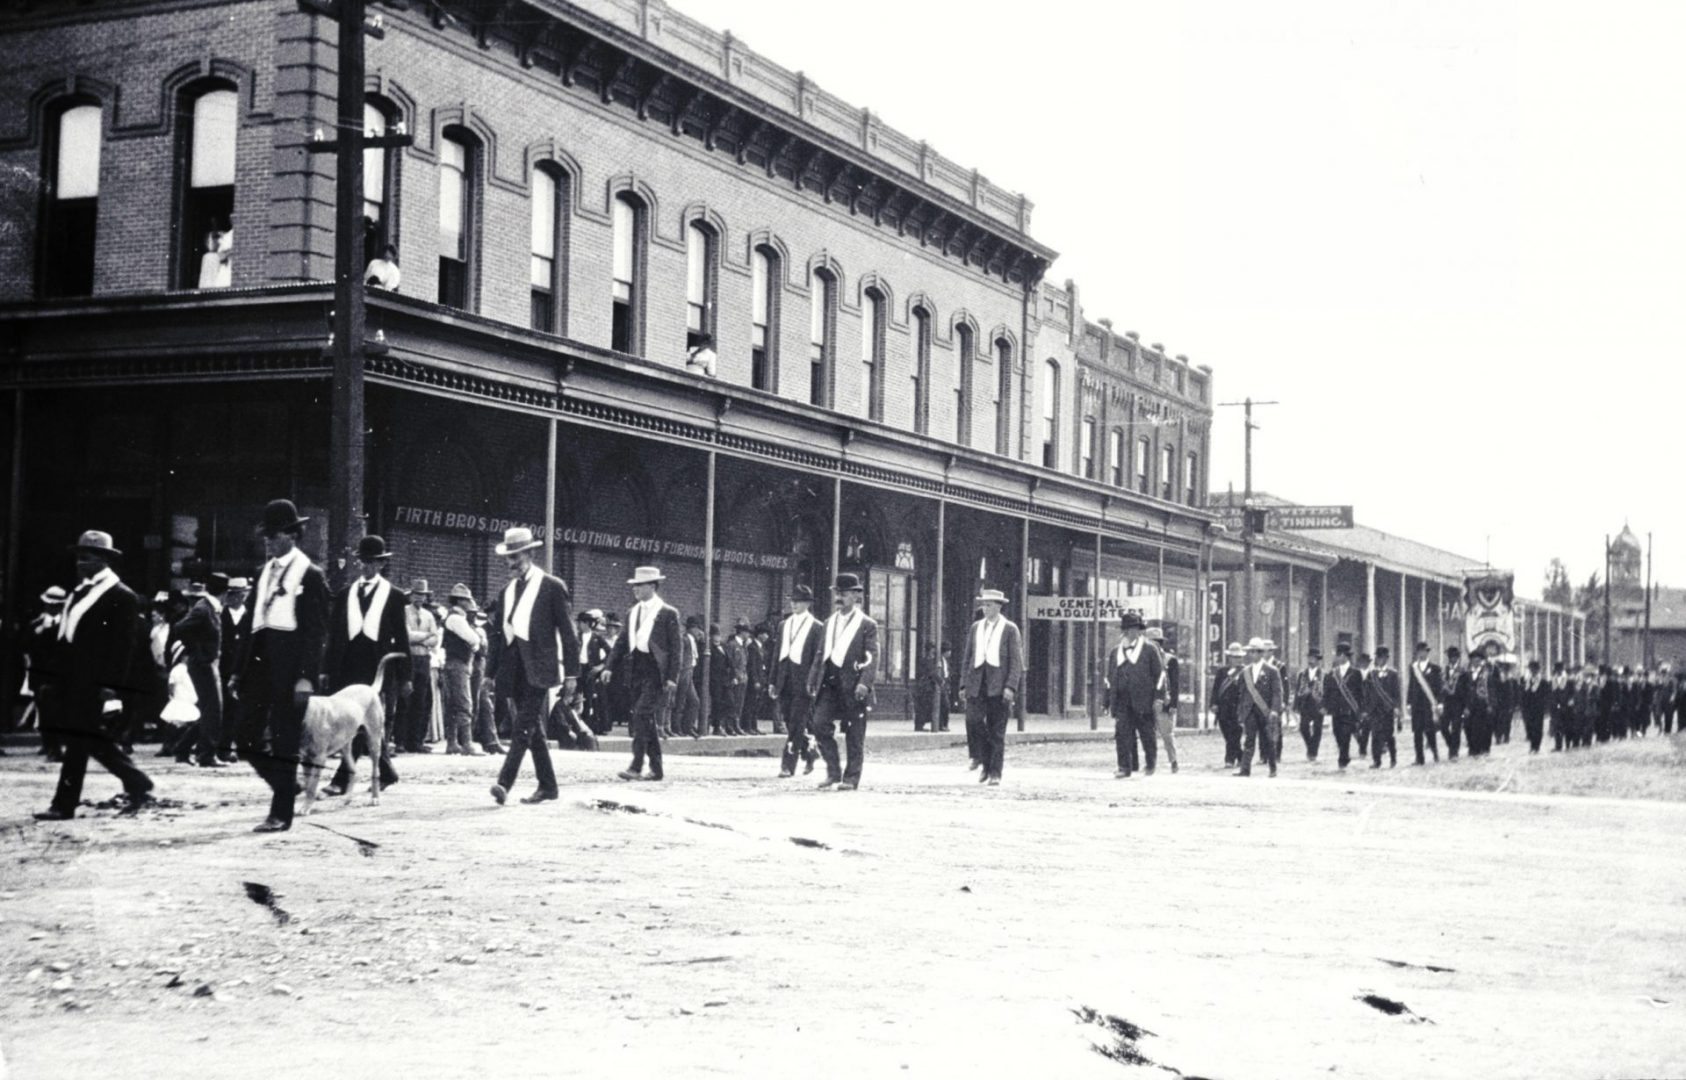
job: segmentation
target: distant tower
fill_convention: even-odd
[[[1612,542],[1609,574],[1613,599],[1638,599],[1643,597],[1643,571],[1644,553],[1642,544],[1625,522],[1622,531]]]

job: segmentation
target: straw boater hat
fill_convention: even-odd
[[[121,557],[122,552],[115,548],[111,534],[97,530],[87,530],[81,534],[76,543],[70,546],[72,551],[87,552],[111,558]]]
[[[507,530],[503,541],[496,546],[495,553],[501,556],[507,556],[543,546],[543,541],[535,539],[531,527],[514,527]]]
[[[1245,648],[1245,652],[1265,652],[1269,647],[1268,640],[1258,637],[1253,637],[1248,642]]]
[[[627,584],[631,585],[648,584],[653,584],[665,581],[665,576],[657,566],[640,566],[635,568],[633,577],[627,579]]]
[[[1148,640],[1161,643],[1164,639],[1164,634],[1162,628],[1157,626],[1150,626],[1144,631],[1144,635]]]
[[[229,582],[229,588],[232,590],[237,589],[246,590],[250,590],[250,582],[248,578],[242,577],[232,577]]]
[[[1009,602],[1005,594],[1000,589],[986,588],[981,590],[979,596],[974,600],[975,604],[992,603],[1004,605]]]
[[[65,603],[68,598],[68,594],[62,587],[55,585],[50,587],[41,594],[40,602],[46,605],[57,605]]]
[[[1231,641],[1225,651],[1225,657],[1241,657],[1245,656],[1246,651],[1240,643]]]

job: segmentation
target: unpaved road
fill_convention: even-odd
[[[563,801],[535,807],[491,805],[489,759],[399,758],[406,779],[374,809],[364,793],[333,804],[280,837],[251,835],[267,799],[249,770],[158,769],[159,794],[180,804],[128,820],[97,809],[66,825],[25,823],[50,794],[51,775],[35,758],[0,758],[0,1076],[65,1078],[132,1072],[160,1077],[765,1076],[1171,1077],[1163,1066],[1205,1078],[1686,1076],[1686,803],[1436,790],[1367,775],[1232,779],[1218,767],[1215,739],[1186,740],[1182,773],[1120,783],[1103,768],[1108,747],[1011,750],[1004,786],[985,790],[951,756],[915,753],[870,759],[862,792],[828,793],[771,777],[771,761],[670,757],[667,784],[619,784],[617,755],[562,755]],[[1152,1031],[1124,1051],[1111,1031],[1073,1015],[1086,1007]],[[1408,1008],[1392,1016],[1356,999],[1367,993]],[[1157,1063],[1130,1065],[1094,1052],[1097,1045]],[[89,797],[102,799],[114,786],[95,768]],[[275,910],[250,897],[244,883],[268,887]]]

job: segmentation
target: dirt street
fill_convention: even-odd
[[[1277,780],[1230,778],[1213,737],[1184,739],[1181,772],[1116,781],[1107,745],[1011,748],[1001,788],[986,789],[965,768],[963,753],[908,752],[870,758],[857,794],[814,791],[813,778],[778,781],[775,761],[670,756],[666,784],[623,784],[619,755],[562,755],[560,803],[496,808],[487,795],[492,760],[434,756],[398,759],[404,780],[372,808],[365,791],[328,804],[287,835],[251,834],[268,796],[246,768],[154,770],[164,809],[124,819],[86,806],[78,821],[40,826],[27,819],[47,802],[53,776],[38,758],[0,758],[0,1077],[171,1076],[1677,1077],[1686,1073],[1686,802],[1434,787],[1434,770],[1405,769],[1384,780],[1291,763]],[[1588,768],[1593,754],[1632,755],[1648,789],[1679,793],[1680,745],[1655,740],[1586,754],[1586,761],[1511,769]],[[96,766],[89,797],[106,798],[116,787]],[[1519,757],[1513,743],[1479,770]]]

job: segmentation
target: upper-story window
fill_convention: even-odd
[[[837,302],[837,279],[830,270],[818,268],[813,271],[811,289],[809,344],[810,375],[809,384],[809,402],[816,406],[829,408],[832,404],[830,373],[835,352],[835,337]]]
[[[708,224],[700,219],[688,223],[686,229],[687,276],[686,281],[686,349],[698,348],[705,338],[713,339],[717,298],[718,233]]]
[[[1135,474],[1136,490],[1143,494],[1149,494],[1149,482],[1151,446],[1150,439],[1145,435],[1139,437],[1137,441],[1137,451],[1135,457]]]
[[[777,389],[777,355],[780,284],[782,280],[782,263],[776,251],[768,245],[757,245],[751,253],[752,289],[751,335],[752,361],[751,367],[752,387],[774,393]]]
[[[1167,442],[1161,445],[1160,462],[1160,497],[1168,501],[1174,501],[1176,497],[1176,484],[1177,476],[1174,446]]]
[[[236,148],[238,125],[238,95],[232,86],[225,83],[211,83],[184,99],[183,115],[186,123],[178,244],[178,286],[185,288],[217,288],[231,285],[234,256],[233,211],[236,186]]]
[[[102,135],[102,110],[98,104],[72,101],[49,116],[46,161],[43,174],[47,182],[39,242],[40,263],[39,292],[47,297],[91,295],[93,290],[95,242]]]
[[[1185,495],[1187,505],[1194,507],[1199,505],[1199,456],[1197,452],[1191,451],[1186,454],[1185,465]]]
[[[1125,437],[1122,429],[1114,428],[1108,434],[1108,480],[1115,487],[1125,487]]]
[[[863,411],[868,419],[879,421],[883,418],[882,383],[885,343],[885,297],[877,289],[868,287],[863,293],[862,310],[862,377]]]
[[[1080,448],[1080,473],[1084,478],[1095,479],[1098,430],[1095,420],[1086,416],[1081,423]]]
[[[472,309],[478,244],[475,231],[478,202],[478,144],[464,128],[447,128],[440,143],[439,194],[440,234],[439,245],[438,300],[440,304],[465,310]]]
[[[365,238],[365,257],[372,260],[383,253],[389,245],[397,245],[397,169],[400,156],[383,147],[366,147],[363,153],[364,189],[363,214]],[[364,134],[373,137],[383,137],[396,126],[397,111],[380,101],[370,101],[365,104]]]
[[[616,194],[612,207],[612,292],[611,347],[618,351],[642,355],[643,347],[643,288],[647,243],[647,208],[641,199],[627,192]]]
[[[912,310],[915,355],[911,374],[914,385],[914,428],[917,433],[924,434],[928,432],[930,403],[929,397],[931,358],[931,317],[929,311],[921,306],[915,306]]]
[[[1011,455],[1011,432],[1013,365],[1013,352],[1011,343],[1005,337],[997,338],[994,344],[997,366],[994,400],[995,410],[995,447],[997,454]]]
[[[1042,466],[1049,468],[1058,468],[1059,459],[1058,442],[1060,378],[1060,368],[1056,360],[1050,359],[1043,364],[1043,377],[1041,390],[1042,406]]]
[[[970,445],[972,434],[972,404],[975,362],[975,343],[972,328],[964,323],[955,327],[956,344],[959,360],[958,382],[956,390],[956,441],[963,445]]]
[[[530,309],[532,328],[552,333],[565,333],[568,216],[570,203],[568,174],[553,166],[542,165],[535,168],[532,175],[531,204]]]

